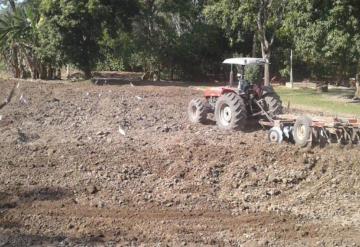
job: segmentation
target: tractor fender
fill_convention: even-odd
[[[237,93],[233,90],[235,89],[224,87],[212,87],[214,88],[209,88],[204,91],[204,96],[207,97],[219,97],[225,94],[230,93]]]
[[[261,96],[263,96],[274,93],[275,92],[272,86],[264,86],[261,88],[262,90]]]

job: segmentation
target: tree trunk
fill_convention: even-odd
[[[22,79],[26,79],[28,75],[27,76],[27,72],[25,67],[22,63],[20,66],[20,78]]]
[[[268,12],[271,5],[272,1],[260,1],[260,7],[258,11],[257,20],[257,28],[259,40],[261,44],[262,57],[268,61],[269,62],[271,54],[271,48],[274,42],[275,36],[275,32],[274,30],[270,38],[266,37],[270,34],[269,33],[267,29],[267,24],[269,20],[269,12]],[[266,86],[270,86],[270,66],[267,62],[264,67],[264,85]],[[279,23],[281,22],[279,18]]]
[[[266,86],[270,86],[270,64],[268,63],[266,63],[264,67],[264,85]],[[262,57],[268,61],[270,60],[271,53],[270,48],[271,47],[266,47],[266,46],[262,44]]]
[[[10,6],[13,12],[16,10],[15,1],[13,0],[9,0]]]
[[[270,86],[270,65],[267,63],[266,62],[264,69],[264,85],[266,86]]]
[[[360,98],[360,83],[358,82],[356,82],[356,89],[355,98]]]
[[[359,78],[359,74],[357,74],[356,77],[356,90],[354,98],[360,98],[360,85]]]
[[[252,53],[252,57],[256,57],[257,42],[257,38],[256,33],[254,33],[253,40]]]
[[[61,72],[61,68],[58,68],[56,74],[56,79],[61,80],[62,78],[61,79],[62,75]]]
[[[84,74],[84,76],[86,80],[91,79],[92,76],[91,69],[87,68],[83,70]]]
[[[44,79],[43,80],[47,79],[47,67],[43,64],[41,64],[40,67],[40,79]]]
[[[12,48],[12,56],[11,58],[12,62],[11,62],[13,69],[13,74],[14,78],[20,78],[21,76],[21,72],[19,60],[18,55],[19,57],[19,51],[17,46],[15,44]]]
[[[70,67],[68,64],[66,67],[66,78],[69,79],[70,77]]]
[[[34,69],[32,68],[30,68],[30,76],[32,79],[36,79],[36,74]]]
[[[39,79],[40,75],[40,69],[39,65],[40,67],[39,63],[36,63],[34,71],[34,79]]]
[[[160,81],[161,77],[161,68],[162,70],[161,65],[158,66],[158,71],[156,80],[154,81]]]
[[[36,76],[36,65],[35,58],[29,54],[25,52],[27,51],[24,51],[25,56],[25,60],[30,71],[30,75],[32,79],[37,79]]]
[[[174,79],[174,64],[175,63],[171,62],[170,67],[170,80],[173,81]]]
[[[47,80],[52,80],[53,78],[53,71],[51,66],[49,66],[48,69],[47,76]]]
[[[21,76],[21,71],[18,65],[19,64],[17,64],[13,66],[13,74],[14,78],[20,78]]]
[[[234,80],[234,74],[232,69],[231,68],[229,79],[229,86],[231,87],[235,87]]]
[[[12,48],[12,58],[13,74],[14,78],[20,78],[21,76],[21,69],[20,69],[18,57],[19,53],[18,48],[16,44],[14,44]],[[16,9],[15,2],[14,0],[9,0],[9,2],[12,12],[15,12]]]

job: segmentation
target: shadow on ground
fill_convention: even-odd
[[[72,196],[72,193],[67,189],[56,187],[45,187],[43,188],[37,188],[32,190],[28,190],[23,192],[0,192],[0,210],[11,209],[16,207],[21,204],[30,203],[36,201],[55,201]]]
[[[0,234],[0,246],[59,246],[79,245],[84,246],[103,246],[105,243],[101,235],[92,237],[71,238],[66,236],[61,235],[57,236],[48,236],[37,234],[32,235],[30,234]]]
[[[22,213],[16,211],[21,205],[25,205],[25,207],[31,207],[32,202],[41,201],[58,201],[72,196],[72,193],[67,189],[56,187],[45,187],[43,188],[37,188],[32,190],[11,192],[12,191],[4,192],[0,192],[0,246],[44,246],[53,245],[57,246],[60,245],[67,245],[71,243],[80,243],[86,246],[100,243],[101,239],[96,238],[82,239],[72,239],[65,236],[47,236],[39,234],[25,234],[21,233],[21,229],[26,227],[24,223],[15,218],[11,215],[9,210],[15,210],[11,212],[16,215]]]

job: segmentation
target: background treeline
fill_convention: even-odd
[[[356,0],[167,0],[27,0],[20,1],[3,0],[1,4],[0,17],[0,50],[2,62],[14,77],[52,79],[60,76],[60,69],[70,65],[83,71],[86,78],[91,77],[91,72],[96,70],[159,71],[163,79],[211,79],[215,75],[223,74],[221,62],[224,58],[236,56],[252,56],[268,58],[272,64],[265,68],[265,80],[269,81],[274,76],[288,77],[290,68],[289,63],[290,50],[294,50],[295,79],[311,78],[342,81],[355,76],[359,69],[360,47],[360,1]]]

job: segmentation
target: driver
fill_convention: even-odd
[[[239,82],[238,88],[243,91],[245,91],[249,85],[250,85],[248,81],[245,80],[243,75],[240,73],[237,74],[237,75]]]

